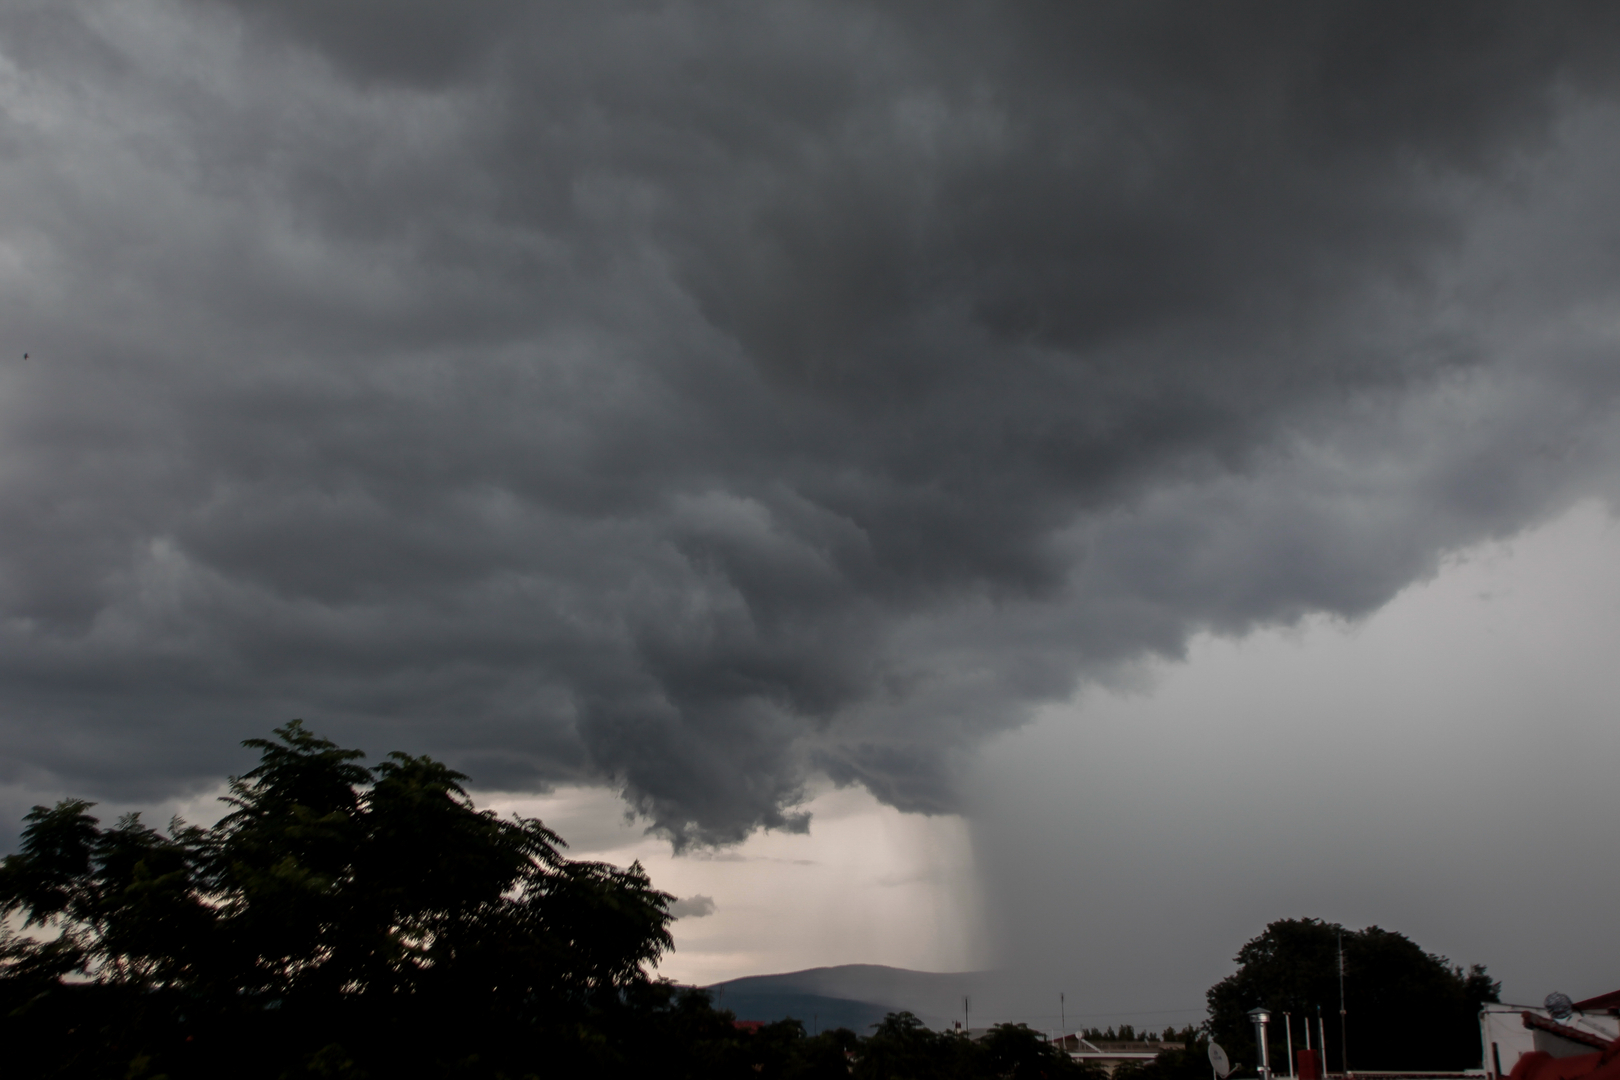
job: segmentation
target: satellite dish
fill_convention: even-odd
[[[1232,1065],[1224,1049],[1211,1040],[1208,1050],[1208,1056],[1215,1073],[1223,1080],[1232,1072]]]
[[[1544,998],[1544,1006],[1553,1018],[1561,1022],[1566,1021],[1572,1017],[1575,1012],[1573,1002],[1569,996],[1560,992],[1553,992]]]

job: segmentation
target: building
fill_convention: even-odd
[[[1093,1062],[1102,1066],[1110,1077],[1122,1064],[1151,1062],[1164,1050],[1180,1044],[1146,1041],[1091,1041],[1074,1034],[1068,1034],[1052,1040],[1053,1044],[1064,1050],[1076,1061]]]
[[[1548,1008],[1506,1004],[1492,1004],[1484,1007],[1480,1019],[1485,1073],[1494,1080],[1501,1080],[1510,1075],[1521,1057],[1537,1050],[1556,1058],[1571,1057],[1605,1049],[1620,1035],[1620,990],[1573,1003],[1571,1016],[1555,1018]]]

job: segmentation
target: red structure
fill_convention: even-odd
[[[1510,1074],[1510,1080],[1620,1080],[1620,1039],[1616,1039],[1600,1051],[1565,1057],[1555,1057],[1543,1051],[1535,1051],[1522,1055]]]

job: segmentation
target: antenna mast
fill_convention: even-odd
[[[1342,926],[1338,931],[1338,970],[1340,1005],[1341,1033],[1341,1067],[1346,1078],[1350,1077],[1347,1060],[1346,1015],[1344,984],[1345,976],[1345,964],[1342,940]]]

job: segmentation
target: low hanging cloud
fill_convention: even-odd
[[[671,915],[676,918],[699,918],[711,915],[716,911],[715,901],[709,896],[699,894],[677,899],[670,906],[669,910]]]
[[[235,742],[294,716],[353,745],[437,753],[493,788],[606,782],[676,844],[734,842],[758,827],[802,829],[804,784],[822,774],[908,810],[950,811],[974,748],[1045,702],[1182,650],[1190,635],[1372,611],[1458,546],[1513,532],[1606,485],[1614,462],[1616,225],[1615,14],[1598,6],[1317,4],[1306,7],[632,2],[583,5],[52,0],[0,11],[0,663],[1,783],[130,799],[192,788],[245,764]]]

